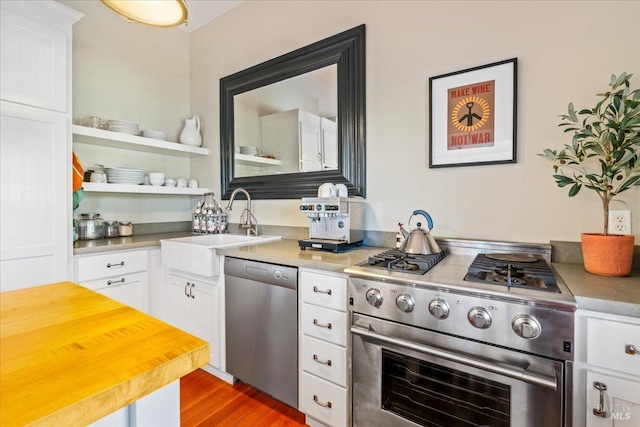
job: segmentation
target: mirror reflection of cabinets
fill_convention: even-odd
[[[365,55],[364,40],[365,26],[357,27],[221,79],[220,84],[221,177],[223,199],[228,199],[233,190],[239,187],[245,188],[256,199],[295,199],[315,196],[319,185],[326,182],[346,184],[350,196],[365,196],[366,173],[365,162]],[[297,124],[284,126],[278,130],[266,131],[267,116],[282,114],[298,115]],[[328,93],[333,96],[311,95],[309,80],[329,85]],[[281,87],[298,88],[298,94],[304,92],[305,96],[297,96],[294,104],[291,96],[282,96]],[[240,150],[253,147],[259,148],[258,155],[248,156]],[[274,92],[278,87],[278,93],[269,98],[262,94]],[[277,98],[286,102],[277,104],[270,101]],[[299,89],[303,80],[305,89]]]
[[[258,149],[262,156],[269,156],[274,158],[278,163],[265,164],[257,161],[251,162],[246,162],[246,156],[238,156],[236,152],[235,176],[240,177],[261,175],[319,171],[338,168],[337,124],[328,118],[320,116],[298,109],[260,116],[261,141]],[[268,158],[257,156],[262,159]]]

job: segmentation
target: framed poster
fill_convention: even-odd
[[[429,124],[429,168],[511,163],[516,163],[516,136],[517,58],[511,59],[429,78],[429,105],[430,109]]]

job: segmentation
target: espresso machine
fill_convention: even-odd
[[[299,240],[299,245],[302,250],[309,248],[339,252],[355,246],[361,246],[364,238],[365,220],[365,206],[364,199],[351,197],[312,197],[303,198],[300,207],[300,212],[306,214],[309,219],[309,239]]]

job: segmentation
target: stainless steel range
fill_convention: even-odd
[[[574,355],[574,298],[550,265],[551,246],[541,245],[444,239],[438,242],[444,253],[416,256],[390,250],[346,270],[350,276],[349,303],[351,317],[353,406],[352,417],[354,426],[541,426],[571,426],[571,366]]]

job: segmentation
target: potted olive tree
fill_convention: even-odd
[[[640,89],[630,90],[630,78],[634,75],[623,72],[620,76],[612,75],[608,91],[597,95],[600,99],[594,107],[576,111],[572,102],[568,106],[568,114],[562,115],[559,126],[564,127],[564,132],[573,133],[572,144],[566,144],[561,151],[546,149],[540,155],[554,162],[554,179],[559,187],[569,187],[568,197],[576,196],[583,187],[595,191],[602,200],[604,233],[582,233],[581,238],[585,269],[591,273],[610,276],[629,276],[633,256],[634,236],[610,234],[608,228],[609,206],[611,201],[623,192],[640,185]]]

